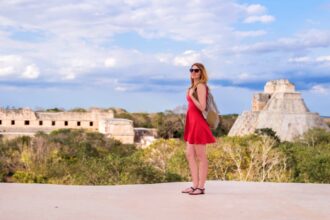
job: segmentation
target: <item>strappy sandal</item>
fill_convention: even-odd
[[[184,193],[188,193],[192,192],[197,188],[191,187],[189,187],[193,190],[191,191],[185,191],[188,189],[186,189],[180,192]]]
[[[191,192],[189,192],[189,195],[194,195],[205,194],[204,190],[205,192],[205,188],[197,188],[199,187],[195,188],[196,189]],[[195,192],[197,189],[201,191],[199,193],[195,193]]]

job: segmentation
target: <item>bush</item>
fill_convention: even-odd
[[[174,138],[183,138],[184,125],[185,121],[185,115],[183,114],[177,114],[172,111],[167,111],[164,113],[161,112],[156,114],[152,117],[152,126],[158,130],[158,134],[159,138],[169,139]]]
[[[110,138],[106,138],[103,134],[74,129],[61,129],[48,134],[39,132],[33,137],[21,137],[10,140],[0,139],[0,180],[5,182],[42,183],[93,185],[136,184],[182,181],[190,181],[191,177],[185,150],[186,143],[180,139],[158,139],[147,148],[139,149],[134,145],[125,144]],[[206,146],[209,163],[208,179],[255,181],[272,181],[281,182],[285,181],[330,183],[330,132],[315,129],[307,132],[299,139],[294,142],[278,142],[271,133],[253,134],[240,137],[225,137],[217,138],[217,143]]]
[[[288,142],[283,143],[279,146],[286,155],[288,159],[288,164],[292,171],[292,180],[295,182],[320,183],[330,183],[330,132],[318,128],[314,128],[309,130],[303,134],[301,138],[292,143]]]
[[[229,132],[231,128],[235,122],[238,116],[237,114],[226,114],[228,115],[223,115],[219,116],[219,121],[220,119],[219,125],[216,130],[212,130],[213,135],[217,137],[221,137],[227,135]]]
[[[280,143],[281,142],[279,137],[277,135],[275,131],[271,128],[260,128],[262,129],[257,129],[255,130],[255,134],[263,136],[261,135],[265,135],[268,136],[274,139],[274,141],[275,139],[277,143]]]
[[[71,109],[67,112],[88,112],[86,109],[82,108],[74,108],[72,109]]]
[[[156,141],[147,148],[142,150],[142,160],[151,166],[160,171],[163,175],[163,181],[168,181],[179,180],[188,180],[190,176],[187,162],[185,157],[184,146],[182,141],[175,139],[159,139]]]
[[[47,109],[46,108],[46,112],[62,112],[66,111],[62,108],[59,108],[55,107],[57,108]]]
[[[286,165],[285,155],[281,151],[277,149],[277,143],[275,139],[266,135],[258,136],[253,134],[240,137],[228,137],[219,138],[216,144],[210,145],[208,148],[209,166],[210,172],[208,177],[213,179],[232,180],[255,181],[274,181],[279,182],[284,181],[288,181],[288,172]]]
[[[13,178],[16,182],[23,183],[47,183],[47,178],[43,176],[39,175],[36,175],[36,174],[32,172],[20,171],[16,171],[14,175],[13,174]]]

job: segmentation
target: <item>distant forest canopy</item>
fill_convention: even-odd
[[[112,109],[116,118],[126,118],[132,120],[135,127],[157,128],[159,139],[145,149],[138,148],[133,144],[123,144],[119,141],[109,138],[98,132],[89,132],[82,129],[59,129],[48,134],[40,132],[33,137],[24,136],[9,140],[0,136],[0,182],[42,183],[67,184],[100,185],[107,184],[111,185],[124,184],[152,183],[179,181],[190,181],[189,168],[185,156],[185,143],[183,139],[185,116],[185,109],[181,108],[154,113],[130,113],[123,109],[117,108],[104,108],[105,111]],[[330,132],[320,129],[310,129],[301,138],[291,142],[281,142],[274,131],[270,128],[258,129],[252,134],[241,137],[228,137],[227,135],[239,114],[220,115],[221,122],[219,127],[212,131],[217,139],[217,143],[208,146],[209,170],[208,179],[256,181],[330,183]],[[88,111],[88,109],[76,108],[68,110],[81,112]],[[45,110],[55,112],[63,110],[58,108]]]
[[[185,143],[181,138],[158,139],[148,147],[143,149],[138,148],[133,144],[123,144],[116,140],[109,138],[98,132],[89,132],[82,129],[59,129],[48,134],[40,132],[33,137],[24,136],[9,140],[0,136],[0,182],[68,184],[73,185],[103,185],[136,184],[186,181],[190,181],[189,167],[185,155]],[[253,134],[240,137],[231,137],[225,136],[217,137],[217,143],[208,145],[207,152],[209,163],[208,180],[228,180],[251,181],[321,183],[330,183],[330,132],[320,129],[311,129],[303,135],[303,137],[292,142],[280,142],[275,133],[270,129],[262,129]]]

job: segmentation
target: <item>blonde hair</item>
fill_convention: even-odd
[[[200,70],[201,74],[199,82],[201,83],[205,83],[206,84],[208,80],[208,76],[205,66],[201,63],[194,63],[193,65],[192,63],[191,69],[193,66],[197,66]],[[192,78],[191,79],[191,86],[188,88],[192,88],[194,86],[194,82]]]

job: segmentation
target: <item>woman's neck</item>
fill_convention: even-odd
[[[194,86],[198,84],[200,80],[198,79],[197,79],[193,81],[193,84]]]

